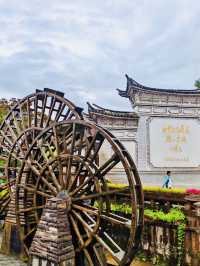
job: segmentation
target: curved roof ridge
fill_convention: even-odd
[[[162,93],[183,94],[191,94],[200,95],[200,90],[198,89],[164,89],[151,87],[145,86],[137,82],[137,81],[130,77],[126,74],[125,75],[125,76],[127,80],[127,85],[126,90],[123,90],[117,89],[118,93],[121,97],[125,97],[128,98],[129,96],[129,90],[140,91],[158,92]]]
[[[136,89],[138,88],[146,90],[155,91],[163,92],[176,93],[200,93],[200,90],[198,89],[164,89],[151,87],[143,85],[139,83],[138,82],[131,78],[126,74],[125,77],[126,75],[127,80],[128,88],[131,88],[132,87]]]
[[[106,111],[114,112],[125,113],[135,113],[132,111],[124,111],[116,110],[105,108],[93,103],[91,105],[88,101],[87,104],[91,107],[92,107],[93,110]],[[94,108],[95,107],[97,108]]]
[[[130,117],[134,117],[138,116],[135,112],[131,111],[122,111],[114,110],[106,108],[104,108],[100,106],[95,104],[91,104],[88,102],[87,101],[88,108],[88,112],[91,113],[97,113],[106,115],[117,116],[121,116],[126,117],[124,116]]]

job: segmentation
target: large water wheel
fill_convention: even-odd
[[[86,256],[90,266],[94,252],[93,248],[96,242],[120,265],[129,265],[138,247],[142,228],[143,214],[143,201],[141,183],[135,165],[127,151],[123,146],[113,135],[96,125],[79,120],[57,123],[44,130],[39,134],[31,145],[22,163],[21,168],[16,180],[16,210],[17,222],[19,226],[26,225],[23,240],[27,254],[43,209],[48,198],[57,196],[63,190],[68,196],[70,200],[69,209],[68,213],[73,241],[76,253],[77,265],[80,260],[80,256]],[[107,179],[111,170],[120,163],[123,169],[128,186],[128,190],[130,194],[130,205],[132,209],[132,214],[131,218],[125,218],[121,215],[113,212],[111,204],[113,197],[119,193],[127,192],[127,188],[112,189],[108,186]],[[121,229],[126,230],[126,239],[121,243],[120,239],[105,229],[114,226],[119,230]],[[99,155],[104,144],[110,147],[112,153],[109,159],[105,161],[101,161]],[[22,209],[19,204],[22,194],[24,198],[24,205]],[[116,235],[120,234],[117,230]]]
[[[2,195],[0,202],[0,215],[4,212],[7,207],[10,200],[10,196],[12,193],[12,189],[19,170],[26,153],[35,138],[41,130],[49,126],[51,123],[65,120],[78,119],[82,119],[81,110],[68,100],[64,98],[64,93],[49,89],[44,89],[44,91],[36,90],[36,92],[19,101],[8,113],[0,128],[0,159],[4,161],[3,173],[6,180],[5,184],[0,187],[0,191]]]
[[[10,111],[0,128],[0,158],[5,161],[4,171],[7,181],[0,189],[5,192],[2,198],[4,204],[0,203],[0,212],[5,209],[9,202],[11,194],[15,207],[14,214],[20,232],[23,232],[21,236],[26,254],[29,255],[29,250],[44,208],[48,199],[57,196],[62,192],[68,197],[68,213],[73,243],[76,254],[76,265],[86,261],[91,266],[93,265],[93,255],[98,253],[97,245],[120,265],[129,265],[138,247],[142,230],[143,214],[143,201],[142,188],[136,167],[130,155],[123,146],[111,133],[96,125],[83,121],[80,109],[64,98],[62,93],[46,89],[29,96],[18,102]],[[112,202],[116,196],[122,194],[128,195],[132,213],[131,217],[125,218],[120,213],[116,214],[113,209]],[[109,175],[112,170],[119,165],[127,184],[126,188],[113,189],[108,185]],[[109,159],[100,158],[105,145],[111,153]],[[101,256],[96,255],[96,259],[100,265],[106,265],[101,260]],[[120,231],[124,236],[121,242]]]

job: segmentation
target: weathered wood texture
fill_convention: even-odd
[[[149,205],[153,208],[165,207],[166,210],[177,205],[181,206],[184,213],[185,213],[187,222],[186,227],[185,233],[184,250],[184,263],[194,266],[200,266],[200,207],[199,205],[200,199],[198,195],[192,195],[177,193],[160,193],[153,194],[155,193],[145,193],[145,203]],[[169,259],[173,262],[174,257],[177,257],[178,253],[177,224],[171,224],[162,222],[152,221],[146,220],[145,225],[145,233],[143,239],[143,249],[150,251],[151,254],[160,254]]]
[[[187,222],[186,226],[184,246],[183,253],[184,251],[183,265],[200,266],[200,195],[191,195],[184,193],[179,193],[151,191],[144,191],[144,195],[145,207],[156,210],[163,209],[167,212],[170,208],[179,206],[185,214]],[[159,221],[153,221],[146,217],[144,225],[144,231],[142,241],[142,249],[147,252],[153,256],[157,255],[161,255],[170,261],[172,266],[177,260],[179,252],[178,247],[178,239],[177,235],[178,223],[170,223]],[[119,203],[124,202],[128,202],[128,196],[125,192],[124,194],[117,195],[112,199]]]
[[[60,266],[69,265],[74,265],[75,251],[72,242],[72,237],[69,224],[66,203],[63,199],[56,197],[48,200],[43,212],[41,219],[38,225],[37,231],[34,238],[30,249],[31,261],[30,265],[36,266],[37,261],[38,262],[37,266],[39,266],[41,261],[47,262],[53,265],[55,264]]]

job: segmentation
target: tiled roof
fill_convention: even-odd
[[[175,89],[166,89],[154,88],[146,86],[143,85],[139,83],[133,79],[131,78],[126,74],[127,82],[127,86],[126,90],[122,90],[118,89],[118,92],[120,96],[128,98],[129,97],[129,93],[131,90],[134,91],[140,91],[164,93],[175,94],[177,94],[200,95],[200,90],[198,89],[187,90]]]
[[[130,118],[136,118],[139,116],[134,112],[120,111],[108,109],[101,107],[95,104],[90,104],[88,101],[87,103],[88,107],[88,111],[89,115],[95,114],[99,114],[107,116],[119,117]]]

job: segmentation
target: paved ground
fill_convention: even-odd
[[[23,266],[27,265],[21,262],[17,259],[13,257],[8,256],[10,257],[8,257],[4,255],[0,254],[0,266]]]
[[[15,257],[7,256],[4,255],[0,253],[0,266],[26,266],[26,263],[23,263],[16,258]],[[140,262],[138,261],[134,261],[132,265],[135,266],[153,266],[152,264]],[[1,231],[0,234],[0,243],[1,245],[2,236]],[[114,261],[113,264],[114,265],[115,265]]]
[[[9,256],[9,257],[4,255],[0,253],[0,266],[24,266],[27,264],[23,263],[16,258],[14,257]],[[2,237],[2,233],[0,231],[0,245],[1,243]]]

